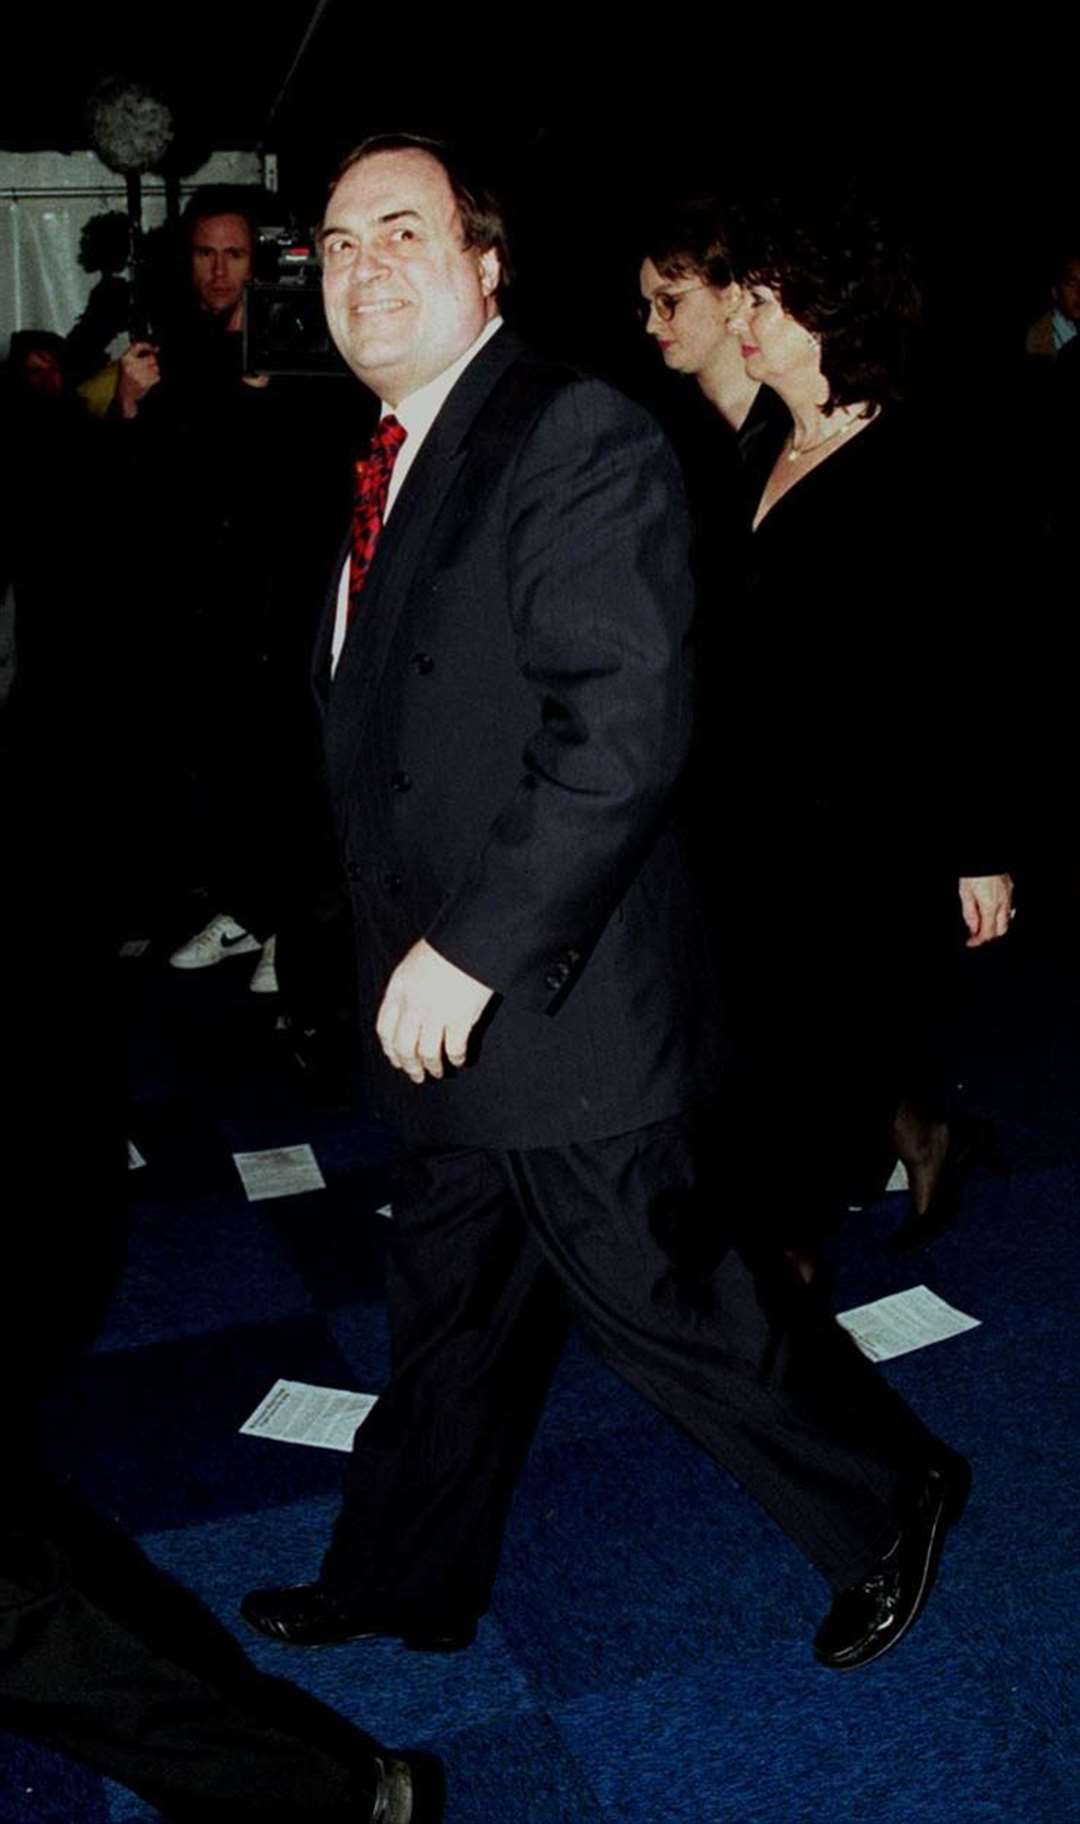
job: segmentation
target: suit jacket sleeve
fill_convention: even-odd
[[[427,931],[429,941],[460,968],[528,1008],[554,1011],[574,980],[656,838],[687,751],[691,724],[687,646],[692,607],[686,512],[674,456],[652,419],[598,381],[577,381],[561,389],[535,420],[517,453],[509,489],[506,527],[506,609],[512,620],[519,669],[535,700],[536,724],[525,746],[520,782],[477,848],[465,873]]]

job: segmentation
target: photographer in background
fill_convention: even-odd
[[[283,926],[302,932],[292,951],[305,949],[307,881],[318,881],[320,906],[336,883],[336,862],[319,795],[317,745],[309,723],[307,655],[321,588],[302,577],[303,553],[317,544],[310,532],[340,485],[348,499],[350,451],[333,425],[339,389],[326,381],[243,372],[244,317],[257,253],[257,195],[217,186],[194,193],[181,219],[183,257],[178,294],[152,340],[134,342],[122,358],[113,416],[124,448],[125,491],[131,504],[118,563],[132,636],[135,750],[153,755],[139,815],[141,834],[158,830],[151,897],[180,942],[169,959],[177,969],[198,970],[244,954],[255,961],[252,990],[276,993],[275,936]]]
[[[145,399],[162,378],[161,352],[165,345],[171,380],[176,381],[181,369],[202,382],[243,379],[247,385],[265,386],[266,376],[242,374],[242,335],[245,311],[245,288],[253,276],[258,223],[249,191],[217,185],[195,192],[180,219],[191,291],[168,316],[161,339],[134,341],[122,355],[114,409],[127,420],[136,418]]]
[[[248,386],[241,368],[244,289],[252,274],[256,223],[251,193],[215,188],[194,193],[182,217],[183,261],[177,296],[166,302],[154,340],[134,341],[122,356],[112,416],[122,422],[121,468],[129,509],[117,568],[132,636],[131,702],[135,751],[152,755],[137,819],[146,831],[158,830],[152,891],[174,920],[192,916],[176,902],[197,887],[223,894],[233,918],[211,922],[229,934],[231,947],[208,950],[204,960],[260,951],[273,932],[272,887],[260,874],[258,841],[244,841],[263,795],[271,646],[269,583],[260,516],[272,407],[264,385]],[[203,950],[197,942],[176,952],[180,967],[198,966]]]

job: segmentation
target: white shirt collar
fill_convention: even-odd
[[[497,315],[489,320],[473,343],[446,369],[393,407],[384,401],[380,401],[380,419],[389,414],[395,416],[407,432],[409,443],[418,448],[430,429],[450,392],[467,366],[502,325],[502,318]]]

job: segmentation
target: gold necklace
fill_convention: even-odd
[[[816,452],[832,441],[844,436],[857,424],[864,422],[861,418],[850,418],[845,420],[819,439],[815,444],[798,449],[794,445],[794,428],[791,433],[791,446],[787,453],[787,462],[793,463],[802,457]]]

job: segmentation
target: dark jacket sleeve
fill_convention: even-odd
[[[666,441],[648,416],[599,382],[579,381],[560,390],[536,420],[516,456],[506,509],[507,606],[514,632],[518,666],[535,702],[535,725],[525,747],[520,781],[474,853],[471,863],[427,930],[430,943],[467,972],[534,1011],[555,1007],[567,991],[655,840],[687,751],[691,726],[687,650],[692,603],[686,512],[677,467]]]

